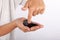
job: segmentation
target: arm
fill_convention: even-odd
[[[26,19],[24,18],[19,18],[11,22],[4,25],[0,26],[0,36],[6,35],[7,34],[13,30],[17,27],[19,28],[24,32],[30,31],[29,30],[29,28],[24,26],[23,23],[23,21]]]
[[[17,27],[23,31],[24,32],[28,32],[36,30],[43,27],[41,26],[43,25],[36,23],[38,26],[34,26],[31,28],[28,27],[23,25],[23,21],[27,19],[24,18],[20,18],[16,19],[16,20],[4,25],[0,26],[0,36],[2,36],[10,32]]]
[[[13,22],[0,26],[0,36],[2,36],[10,32],[14,29],[16,28],[16,26],[15,21],[11,21]]]

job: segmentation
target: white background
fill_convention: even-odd
[[[15,30],[15,40],[60,40],[60,0],[44,0],[46,7],[46,9],[43,15],[38,15],[32,18],[32,22],[33,21],[40,23],[44,25],[44,28],[37,30],[37,31],[25,33],[18,29]],[[28,12],[26,11],[22,12],[24,11],[20,10],[21,6],[18,6],[17,11],[18,9],[17,13],[20,15],[17,16],[25,15],[24,18],[26,16]],[[20,13],[21,14],[19,14],[19,13]]]

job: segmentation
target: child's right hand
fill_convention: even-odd
[[[23,25],[23,20],[24,22],[25,18],[19,18],[16,20],[16,24],[19,28],[20,29],[24,32],[27,32],[34,31],[43,27],[43,25],[36,23],[38,26],[34,26],[30,28],[26,26]],[[33,23],[35,23],[34,21]]]
[[[17,27],[23,31],[23,32],[27,32],[30,31],[29,27],[27,27],[23,25],[23,20],[24,22],[25,18],[18,18],[16,21],[16,23]]]

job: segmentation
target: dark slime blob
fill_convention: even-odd
[[[29,27],[30,28],[34,26],[39,26],[35,23],[28,23],[28,20],[27,19],[23,21],[23,25]]]

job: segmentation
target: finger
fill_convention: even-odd
[[[36,24],[41,28],[43,28],[45,26],[43,25],[35,22],[31,22]]]
[[[37,15],[40,14],[38,9],[37,14]]]
[[[25,26],[20,29],[23,30],[25,32],[29,32],[30,30],[30,28],[29,28]]]
[[[43,28],[44,25],[34,22],[41,28]]]
[[[31,22],[32,15],[34,10],[33,9],[29,9],[28,18],[28,23],[32,23]]]
[[[40,13],[43,14],[44,13],[44,9],[42,9]]]
[[[45,13],[44,12],[44,9],[39,9],[38,13],[39,12],[41,14]]]
[[[22,10],[26,10],[28,7],[29,2],[27,1],[23,8],[22,9]]]
[[[37,30],[44,27],[42,26],[44,25],[41,25],[39,26],[30,27],[32,28],[29,30],[33,31]]]
[[[45,27],[43,26],[45,25],[39,24],[37,25],[41,28]]]
[[[26,26],[24,26],[24,32],[29,32],[30,30],[31,29]]]
[[[35,27],[31,27],[31,31],[35,31],[35,30],[39,29],[39,26],[33,26]]]
[[[33,16],[36,16],[38,12],[37,11],[36,9],[33,13]]]

